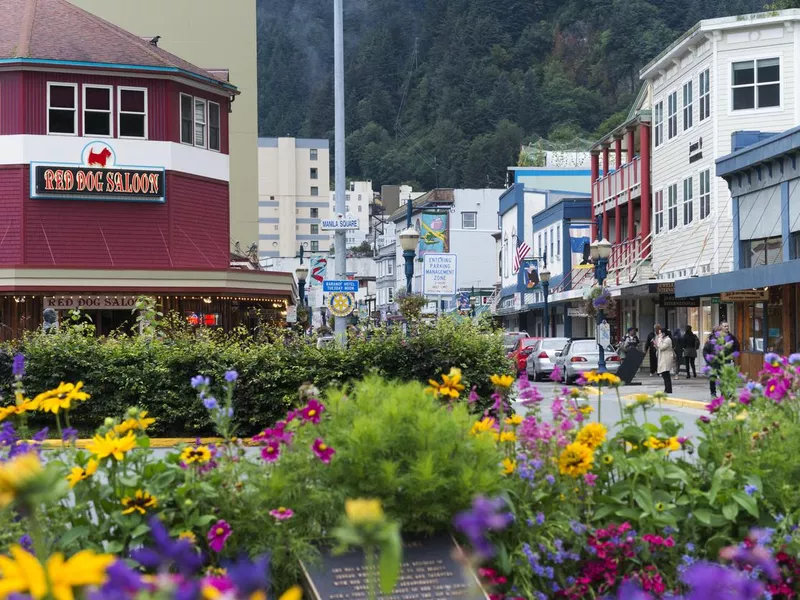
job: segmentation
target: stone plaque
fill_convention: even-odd
[[[430,538],[403,539],[403,559],[401,573],[394,590],[390,595],[379,595],[380,600],[486,600],[487,596],[478,586],[478,581],[474,574],[466,573],[463,568],[452,556],[456,546],[451,537],[442,536]],[[359,551],[336,556],[323,552],[321,563],[303,566],[312,596],[316,600],[364,600],[368,599],[363,553]]]

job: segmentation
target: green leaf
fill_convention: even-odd
[[[634,520],[638,521],[642,514],[640,510],[632,508],[625,508],[616,511],[616,515],[622,518]]]
[[[380,587],[384,595],[389,595],[394,588],[399,578],[402,562],[402,543],[399,531],[396,525],[393,525],[394,532],[388,538],[381,548],[379,561],[380,579]]]
[[[213,522],[218,518],[214,515],[203,515],[198,518],[195,522],[195,526],[200,527],[205,527]]]
[[[120,476],[118,479],[119,483],[124,486],[130,488],[134,488],[134,489],[138,487],[138,478],[134,476]]]
[[[614,513],[614,507],[610,505],[606,504],[599,507],[595,512],[592,518],[593,521],[603,519],[610,515]]]
[[[149,448],[150,446],[150,438],[147,436],[139,436],[136,441],[138,447],[143,448]]]
[[[703,508],[698,508],[693,513],[694,517],[699,521],[705,525],[711,525],[711,518],[712,514],[710,510]]]
[[[145,524],[141,524],[135,528],[131,534],[132,538],[137,538],[144,535],[150,531],[149,525]]]
[[[752,516],[759,519],[759,511],[756,499],[748,495],[742,491],[737,491],[732,494],[733,499]]]
[[[117,541],[110,541],[106,543],[105,552],[111,554],[119,554],[124,548],[124,543]]]
[[[61,537],[60,542],[61,545],[67,546],[74,541],[81,537],[85,536],[89,534],[91,530],[88,526],[82,526],[80,527],[73,527],[70,529]]]
[[[730,521],[735,521],[737,515],[739,511],[739,505],[734,502],[729,502],[722,507],[722,513],[724,517]]]
[[[638,486],[634,491],[634,499],[641,509],[647,511],[653,511],[653,502],[650,490],[642,486]]]

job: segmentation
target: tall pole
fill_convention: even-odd
[[[344,215],[346,210],[345,188],[346,184],[345,171],[345,115],[344,92],[343,24],[343,0],[334,0],[334,59],[335,93],[335,197],[336,213]],[[335,253],[335,275],[338,280],[346,280],[346,231],[338,229],[335,233],[334,247]],[[338,317],[335,321],[335,332],[338,343],[343,347],[346,343],[346,320]]]
[[[602,289],[606,276],[606,267],[607,259],[598,257],[595,267],[595,278]],[[603,373],[607,372],[605,357],[605,349],[602,344],[598,343],[598,364],[597,373]],[[599,343],[599,326],[604,322],[605,318],[604,312],[602,309],[597,312],[596,331],[596,335]],[[597,228],[598,232],[598,237],[602,236],[603,228],[603,216],[598,214],[597,218],[598,224]]]
[[[405,263],[406,287],[406,292],[409,296],[412,292],[412,285],[414,270],[414,264],[415,252],[412,248],[408,250],[403,250],[403,252]],[[407,205],[407,229],[410,229],[412,225],[412,200],[409,198]]]
[[[549,310],[548,300],[549,290],[549,282],[544,282],[542,283],[544,298],[544,315],[545,333],[544,337],[550,337]]]

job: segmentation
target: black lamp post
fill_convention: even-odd
[[[403,250],[403,254],[405,261],[406,289],[407,294],[412,294],[412,282],[414,271],[414,265],[415,251],[420,237],[419,233],[411,226],[412,214],[412,201],[408,200],[407,228],[398,234],[398,239]]]
[[[551,275],[545,266],[545,269],[539,273],[539,275],[542,286],[544,298],[544,329],[546,338],[551,336],[550,330],[549,309],[548,297],[549,295],[549,284]]]
[[[297,278],[298,282],[299,298],[299,305],[304,307],[305,303],[305,290],[306,280],[309,270],[308,268],[301,264],[295,271]]]
[[[602,288],[607,277],[607,267],[612,247],[611,243],[604,239],[593,241],[590,246],[590,255],[594,263],[594,274],[598,285]],[[599,352],[597,373],[603,373],[607,372],[605,357],[605,349],[602,344],[598,344]],[[596,323],[596,331],[600,326],[605,320],[604,312],[602,309],[597,312]],[[602,215],[597,216],[598,237],[602,236]]]

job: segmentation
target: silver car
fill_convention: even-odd
[[[569,383],[583,373],[598,369],[599,351],[597,342],[593,339],[576,339],[568,342],[561,354],[556,360],[565,382]],[[605,351],[606,370],[615,374],[620,366],[620,357],[610,345]]]
[[[568,342],[568,338],[545,338],[537,341],[534,346],[527,360],[527,372],[529,377],[535,381],[552,373],[556,359],[561,353]]]

